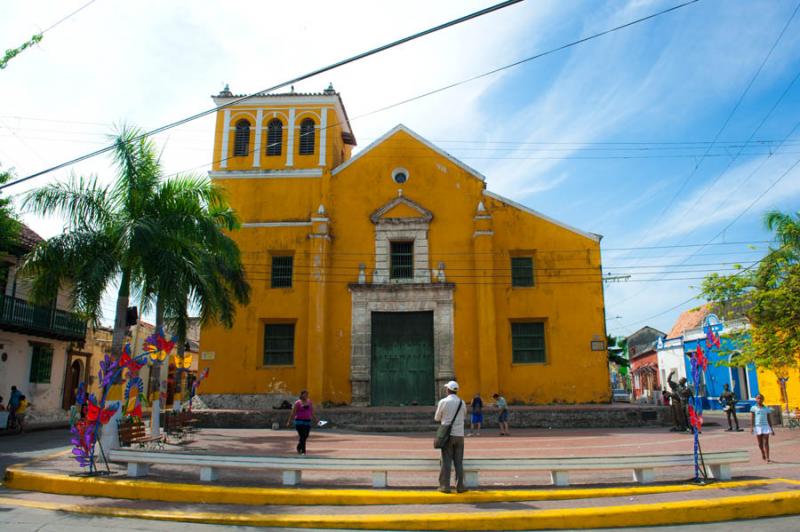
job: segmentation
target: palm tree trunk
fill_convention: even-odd
[[[168,364],[169,358],[168,355],[164,362],[156,361],[152,368],[151,381],[156,383],[154,389],[157,395],[151,404],[151,434],[156,436],[160,434],[160,416],[162,407],[167,406],[161,404],[161,396],[165,398],[164,403],[166,403],[166,382],[162,382],[161,376],[162,370],[162,366],[164,363]],[[156,334],[164,325],[164,305],[161,298],[157,298],[156,305]],[[162,395],[162,386],[164,392]]]
[[[111,355],[113,359],[117,360],[121,357],[123,350],[127,328],[126,319],[127,321],[127,311],[129,303],[130,285],[130,281],[131,277],[129,269],[124,269],[122,273],[115,312],[115,317],[113,334],[112,338]]]
[[[177,359],[182,361],[185,354],[186,346],[186,336],[185,327],[177,326],[178,337],[176,351]],[[176,375],[175,394],[181,393],[181,409],[184,399],[184,394],[182,392],[183,387],[184,373],[188,373],[188,367],[185,372],[180,368],[176,368]]]

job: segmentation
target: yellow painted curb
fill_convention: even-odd
[[[559,500],[629,496],[762,486],[772,484],[797,482],[785,479],[768,479],[722,482],[705,485],[684,484],[672,485],[558,489],[476,490],[461,494],[445,494],[432,490],[401,490],[237,487],[202,484],[168,483],[124,478],[82,477],[36,472],[13,466],[7,469],[4,483],[8,488],[56,494],[171,502],[252,505],[360,505],[449,504]]]
[[[384,530],[493,530],[580,529],[639,526],[651,526],[726,521],[800,514],[800,492],[792,491],[760,495],[740,496],[698,501],[686,501],[602,507],[591,507],[564,509],[417,514],[311,515],[228,514],[215,512],[192,513],[167,510],[150,510],[82,505],[0,498],[0,505],[6,505],[68,512],[99,516],[247,526]]]

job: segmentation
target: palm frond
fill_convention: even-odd
[[[40,215],[58,215],[66,219],[68,227],[72,229],[99,228],[108,223],[114,218],[113,205],[109,196],[109,189],[98,184],[96,176],[91,176],[87,178],[73,176],[69,183],[53,183],[25,194],[22,205],[25,210]]]

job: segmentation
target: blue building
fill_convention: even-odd
[[[726,323],[720,322],[713,314],[709,314],[703,323],[710,322],[720,336],[720,348],[713,346],[709,348],[706,344],[706,333],[703,326],[685,331],[683,337],[683,346],[685,369],[688,381],[694,386],[690,357],[700,344],[709,362],[706,371],[701,371],[699,387],[699,393],[702,398],[704,409],[722,410],[722,406],[718,399],[722,392],[724,384],[729,384],[731,390],[738,399],[737,411],[747,412],[754,403],[755,396],[759,393],[758,377],[755,365],[749,364],[738,367],[729,365],[736,360],[736,343],[726,333],[738,332],[747,328],[747,320],[736,320]],[[721,352],[732,353],[723,355]]]

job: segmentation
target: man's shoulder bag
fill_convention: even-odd
[[[445,447],[449,441],[453,424],[458,415],[463,402],[460,400],[455,414],[450,424],[446,425],[440,425],[437,430],[436,436],[434,440],[434,448],[441,449]]]

